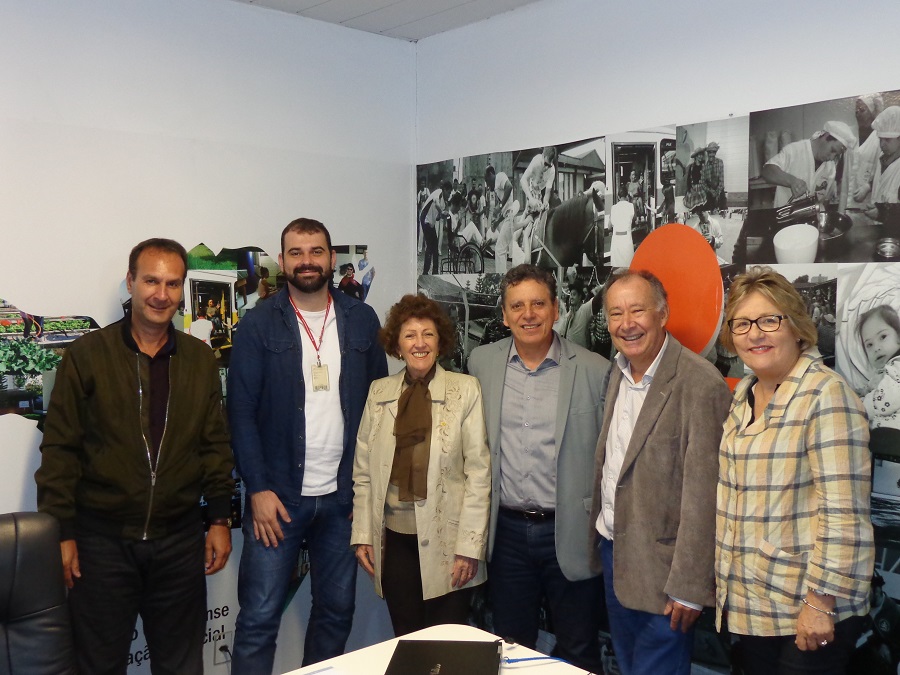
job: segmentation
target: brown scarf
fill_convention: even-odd
[[[411,378],[408,369],[403,377],[407,387],[400,395],[394,429],[396,444],[390,482],[399,488],[399,501],[408,502],[427,498],[427,477],[430,453],[431,427],[432,423],[431,410],[431,399],[428,387],[436,372],[436,363],[422,379]]]

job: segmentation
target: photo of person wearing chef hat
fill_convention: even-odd
[[[815,192],[821,202],[831,201],[835,197],[837,162],[846,150],[855,149],[858,141],[856,134],[846,122],[831,120],[824,123],[822,129],[816,131],[810,138],[786,144],[778,153],[764,164],[761,175],[765,182],[776,186],[774,201],[774,208],[783,206],[793,199]]]
[[[877,137],[879,145],[878,161],[876,162],[871,189],[871,198],[870,203],[874,205],[866,214],[873,218],[878,218],[877,204],[893,204],[900,203],[900,148],[900,106],[891,106],[884,109],[875,119],[872,124],[873,131]]]

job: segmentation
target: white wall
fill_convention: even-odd
[[[319,218],[332,228],[335,243],[369,243],[375,264],[396,268],[401,276],[413,248],[409,240],[386,243],[382,233],[413,209],[408,182],[414,150],[414,45],[238,3],[205,0],[0,0],[0,219],[4,235],[0,294],[37,314],[85,313],[103,322],[116,316],[112,298],[102,291],[121,280],[129,247],[146,235],[171,235],[189,247],[202,240],[212,248],[258,244],[274,255],[282,226],[300,214]],[[376,287],[375,305],[389,298]],[[39,265],[27,265],[27,251]]]
[[[417,164],[455,157],[523,148],[663,125],[708,121],[770,108],[900,88],[900,74],[891,27],[900,26],[900,4],[892,0],[825,0],[815,3],[786,0],[708,0],[612,2],[593,0],[544,0],[492,19],[423,40],[417,44]]]
[[[0,0],[0,296],[35,315],[85,314],[105,324],[121,315],[116,298],[131,246],[149,236],[173,236],[189,248],[202,241],[214,249],[255,245],[277,255],[280,229],[299,215],[318,218],[329,226],[335,243],[369,244],[369,257],[379,270],[370,299],[381,316],[400,291],[414,288],[413,241],[397,234],[414,213],[415,45],[237,3],[203,0]],[[32,474],[38,463],[40,435],[32,423],[13,415],[0,416],[0,470],[4,483],[0,511],[31,510],[36,505]],[[358,593],[360,607],[350,646],[357,647],[387,637],[390,622],[363,574]],[[297,667],[303,637],[298,629],[284,631],[279,660],[284,669]],[[308,581],[285,619],[293,627],[304,625],[308,610]],[[211,598],[236,582],[236,559],[210,584]]]

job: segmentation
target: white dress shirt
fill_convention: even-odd
[[[601,509],[596,522],[596,530],[609,541],[613,541],[615,500],[616,488],[629,444],[638,418],[656,372],[669,342],[668,332],[662,347],[654,360],[644,374],[640,382],[634,382],[630,363],[620,352],[616,357],[616,365],[621,369],[623,374],[617,394],[607,440],[605,460],[602,472],[601,495]],[[702,606],[675,598],[671,599],[691,609],[701,610]]]

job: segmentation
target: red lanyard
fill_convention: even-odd
[[[321,367],[320,351],[323,341],[324,333],[327,322],[330,309],[332,302],[331,294],[329,292],[327,296],[326,311],[318,343],[316,341],[307,323],[299,310],[294,303],[293,299],[289,296],[291,304],[297,316],[301,322],[316,352],[317,360],[317,365]]]

